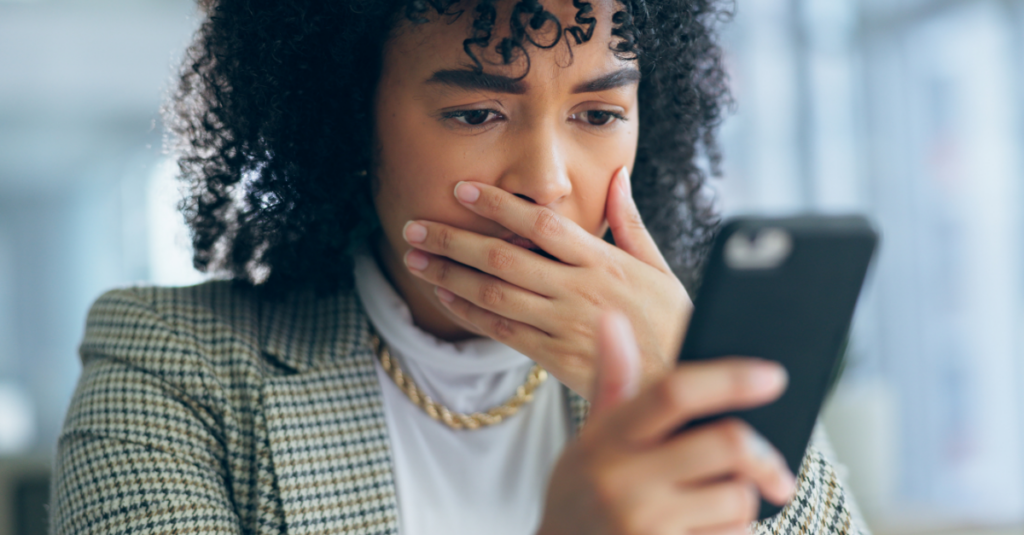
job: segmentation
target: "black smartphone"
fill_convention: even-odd
[[[789,375],[789,386],[781,398],[769,405],[689,422],[682,430],[730,415],[744,419],[780,451],[793,473],[797,473],[842,352],[857,300],[879,237],[865,217],[805,216],[787,218],[735,218],[725,223],[713,243],[680,354],[679,362],[734,356],[760,357],[782,363]],[[759,519],[769,518],[782,508],[762,500]]]

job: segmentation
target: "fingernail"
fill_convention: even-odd
[[[480,195],[480,190],[476,187],[465,182],[459,182],[455,188],[455,196],[461,201],[467,203],[473,203],[477,201]]]
[[[435,287],[435,292],[439,299],[446,303],[450,303],[454,301],[455,295],[451,292],[443,288],[439,287]]]
[[[426,255],[419,251],[415,250],[410,250],[404,257],[405,264],[411,269],[418,271],[424,270],[428,266],[429,261]]]
[[[781,365],[775,362],[768,361],[761,363],[752,369],[749,378],[751,388],[757,392],[762,392],[773,391],[779,388],[784,388],[788,383],[788,374],[785,368]]]
[[[620,185],[622,187],[624,194],[628,197],[632,198],[631,187],[631,181],[628,169],[626,166],[623,166],[619,172],[621,180]]]
[[[410,221],[405,224],[403,231],[403,235],[407,242],[412,243],[421,243],[425,240],[427,233],[426,226]]]

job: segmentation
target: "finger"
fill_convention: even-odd
[[[683,490],[677,499],[683,505],[679,511],[680,517],[685,517],[686,527],[693,529],[711,529],[727,525],[748,524],[756,519],[760,501],[760,497],[755,486],[749,482],[741,480],[731,480]]]
[[[630,469],[638,480],[658,478],[680,484],[693,485],[726,478],[736,477],[752,481],[767,500],[780,505],[791,499],[796,490],[796,481],[782,455],[758,433],[746,423],[736,418],[729,418],[692,429],[666,442],[650,453],[639,457]]]
[[[554,272],[565,267],[536,253],[497,238],[485,236],[469,231],[430,221],[409,221],[403,230],[403,236],[411,246],[480,270],[520,287],[541,295],[552,296],[560,286]]]
[[[615,409],[603,425],[610,439],[639,444],[648,444],[660,441],[686,423],[692,420],[729,411],[760,406],[779,398],[789,380],[784,368],[776,362],[747,358],[724,358],[684,364],[646,388],[633,400]]]
[[[448,259],[413,249],[407,252],[404,258],[405,264],[412,274],[436,286],[444,288],[478,306],[510,319],[521,322],[535,322],[542,321],[552,315],[552,303],[546,298],[508,283],[495,277],[475,270]]]
[[[496,187],[475,182],[460,182],[456,185],[455,194],[459,202],[477,214],[494,221],[520,236],[528,239],[546,252],[557,258],[564,263],[577,266],[586,264],[593,256],[590,252],[603,241],[584,230],[572,220],[560,215],[548,208],[521,199],[506,191]]]
[[[457,317],[476,327],[479,332],[512,348],[526,355],[536,354],[536,349],[540,347],[550,338],[548,334],[533,326],[501,316],[481,308],[466,300],[453,294],[442,288],[436,289],[439,300]]]
[[[594,391],[594,402],[591,407],[591,414],[603,413],[606,409],[634,396],[639,386],[639,367],[640,355],[631,326],[626,316],[618,312],[608,311],[601,315],[598,345],[598,363]]]
[[[644,223],[632,196],[629,173],[624,165],[616,174],[612,181],[606,203],[606,218],[613,235],[616,246],[638,259],[654,267],[667,274],[672,272],[653,238],[648,231]]]

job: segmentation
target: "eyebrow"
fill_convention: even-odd
[[[441,70],[434,73],[426,82],[443,85],[459,89],[484,91],[520,95],[526,92],[526,85],[520,80],[513,78],[494,74],[480,73],[470,70]]]
[[[520,79],[486,73],[480,73],[470,70],[438,70],[428,79],[427,83],[443,85],[463,90],[492,92],[519,95],[526,93],[527,85]],[[577,84],[571,91],[575,94],[582,93],[599,92],[637,83],[641,77],[639,70],[632,68],[624,68],[594,79]]]
[[[583,82],[575,86],[572,91],[573,94],[582,93],[599,92],[637,83],[640,81],[641,76],[640,71],[634,68],[624,68],[619,70],[589,81]]]

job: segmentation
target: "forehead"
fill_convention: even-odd
[[[504,65],[494,46],[510,35],[510,15],[517,0],[504,0],[495,3],[497,15],[487,48],[472,45],[471,49],[481,61],[485,72],[513,77],[521,76],[529,67],[529,72],[524,80],[527,84],[569,82],[598,73],[608,72],[634,63],[617,58],[608,46],[612,43],[612,16],[619,7],[613,0],[598,0],[591,2],[594,11],[589,15],[597,20],[591,40],[578,45],[565,29],[580,25],[574,21],[578,11],[571,0],[548,0],[541,3],[545,9],[558,18],[563,30],[557,45],[545,50],[524,42],[525,52],[518,50],[511,65]],[[406,79],[427,80],[435,71],[474,68],[474,63],[464,48],[464,41],[473,35],[473,23],[477,17],[475,1],[459,3],[448,11],[461,14],[456,16],[428,14],[428,22],[416,23],[405,21],[399,24],[388,44],[385,56],[385,69]],[[549,21],[539,31],[529,30],[529,16],[524,15],[521,20],[536,42],[545,45],[555,40],[557,26]]]

